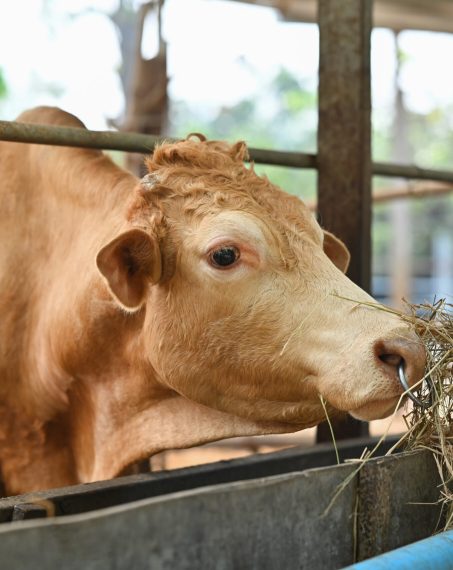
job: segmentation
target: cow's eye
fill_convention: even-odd
[[[240,256],[240,252],[237,247],[231,246],[225,246],[218,249],[212,251],[209,256],[209,260],[214,267],[222,268],[230,266],[237,262]]]

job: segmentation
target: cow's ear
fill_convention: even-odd
[[[161,255],[157,239],[140,229],[132,229],[118,236],[100,250],[96,258],[97,267],[106,280],[112,294],[123,307],[129,310],[136,310],[140,308],[145,300],[148,284],[154,284],[158,282],[161,276]]]
[[[349,266],[350,258],[350,254],[347,248],[343,242],[328,231],[324,230],[324,238],[323,247],[324,251],[331,261],[345,274]]]

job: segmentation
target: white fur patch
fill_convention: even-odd
[[[141,179],[140,183],[143,188],[147,190],[152,190],[160,180],[156,174],[151,174],[151,173],[146,175]]]

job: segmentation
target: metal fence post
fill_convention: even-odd
[[[343,240],[351,252],[351,264],[348,274],[351,279],[365,290],[370,290],[371,258],[371,98],[370,75],[370,43],[372,24],[372,0],[318,0],[318,15],[320,35],[319,92],[318,158],[318,208],[320,224]],[[353,420],[337,425],[335,432],[338,438],[362,434],[365,424],[355,424]],[[331,438],[329,432],[322,428],[318,432],[318,441]]]

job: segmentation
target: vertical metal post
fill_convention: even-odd
[[[318,156],[318,212],[321,225],[344,241],[351,253],[351,264],[347,275],[364,290],[370,290],[371,272],[371,101],[370,62],[370,44],[372,25],[372,0],[318,0],[318,16],[320,35]],[[335,432],[338,438],[362,434],[365,424],[355,425],[353,419],[337,426]],[[321,428],[318,432],[318,442],[329,438],[328,431]]]
[[[351,265],[348,276],[364,289],[370,290],[370,238],[371,216],[371,99],[370,76],[370,41],[372,22],[372,0],[319,0],[320,55],[319,76],[318,179],[318,195],[319,211],[322,224],[345,242],[351,253]]]

